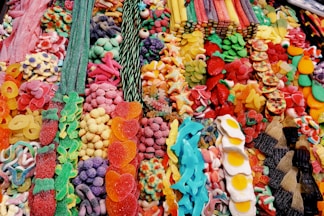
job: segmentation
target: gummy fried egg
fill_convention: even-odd
[[[256,210],[255,203],[256,203],[255,199],[253,200],[246,201],[242,202],[235,202],[231,199],[230,198],[229,207],[230,211],[232,216],[255,216],[256,214]]]
[[[245,137],[238,122],[232,117],[230,115],[226,114],[226,115],[218,117],[217,120],[217,127],[223,135],[226,135],[233,138],[237,138],[241,140],[245,140]]]
[[[252,175],[250,175],[238,174],[233,176],[227,175],[225,175],[226,182],[226,186],[227,190],[230,194],[231,199],[236,202],[242,202],[255,199],[254,191],[252,183],[253,179]]]
[[[225,151],[237,150],[238,148],[240,151],[244,151],[244,148],[245,140],[244,140],[237,138],[227,136],[223,136],[222,141],[222,147],[224,150]]]
[[[223,155],[223,164],[224,168],[229,175],[235,175],[239,173],[246,174],[244,175],[249,175],[252,173],[248,158],[246,154],[238,149],[237,150],[233,150],[224,152]]]

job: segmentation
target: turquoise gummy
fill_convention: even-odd
[[[179,209],[179,215],[189,214],[194,215],[200,215],[202,210],[204,206],[208,201],[208,194],[207,190],[205,186],[207,179],[203,172],[204,166],[204,161],[201,153],[198,148],[198,143],[200,139],[201,133],[200,131],[203,129],[203,125],[200,123],[191,121],[191,120],[188,116],[180,126],[178,135],[176,143],[171,149],[175,151],[175,152],[179,158],[180,167],[180,171],[181,177],[179,181],[171,186],[171,188],[178,190],[183,194],[182,198],[178,201]]]

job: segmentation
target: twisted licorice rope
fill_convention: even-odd
[[[123,41],[121,44],[120,49],[121,59],[120,64],[122,65],[121,74],[124,97],[125,101],[137,101],[142,102],[142,89],[140,67],[139,52],[140,39],[138,35],[139,31],[141,28],[141,20],[138,7],[139,0],[125,0],[123,7],[122,23],[121,28],[121,33],[123,37]]]

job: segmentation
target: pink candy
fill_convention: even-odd
[[[92,83],[85,91],[86,97],[84,105],[84,110],[89,112],[93,109],[100,107],[102,107],[105,109],[106,113],[110,115],[115,109],[115,106],[122,101],[124,101],[123,96],[123,92],[117,89],[117,87],[111,84],[107,83],[98,84],[96,83]]]
[[[167,122],[162,121],[164,120],[160,117],[156,117],[152,118],[142,118],[140,123],[141,123],[142,128],[140,129],[139,136],[139,145],[138,147],[140,160],[153,158],[154,157],[162,158],[165,154],[166,148],[166,138],[168,137],[169,133],[169,127],[167,123]]]
[[[34,80],[29,82],[25,82],[20,86],[19,91],[18,106],[18,110],[25,110],[28,106],[32,111],[45,108],[54,96],[56,91],[57,91],[58,86],[53,84],[49,84],[38,80]]]

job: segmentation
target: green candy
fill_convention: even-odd
[[[55,189],[54,188],[54,179],[50,178],[46,178],[40,179],[42,178],[36,178],[35,183],[34,190],[33,188],[33,193],[34,195],[39,193],[43,191],[47,191]]]
[[[310,75],[300,74],[298,78],[298,84],[303,87],[307,87],[312,85],[312,81],[310,77],[308,76]]]
[[[324,88],[317,80],[313,80],[312,87],[312,93],[315,99],[321,102],[324,102]]]

